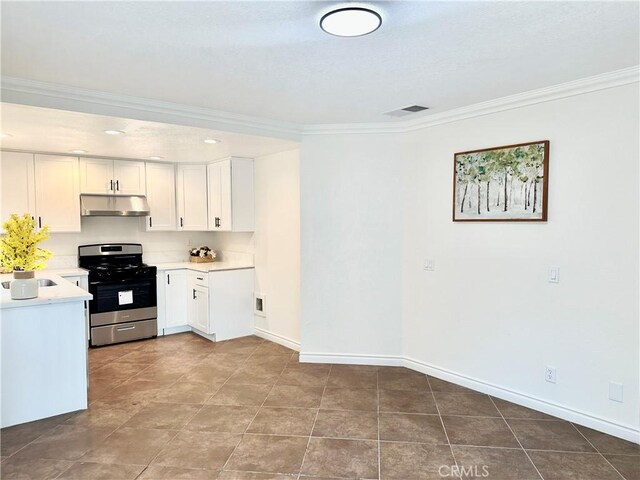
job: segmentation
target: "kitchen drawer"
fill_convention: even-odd
[[[192,277],[191,280],[193,284],[204,287],[208,288],[208,273],[190,272]]]
[[[150,338],[157,335],[157,318],[149,320],[105,326],[95,327],[91,328],[91,338],[92,346],[98,346],[135,340],[145,338]]]

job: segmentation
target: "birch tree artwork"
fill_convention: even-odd
[[[454,154],[454,196],[453,221],[547,221],[548,163],[549,141],[534,142],[458,153]]]

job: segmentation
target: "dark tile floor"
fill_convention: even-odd
[[[484,478],[499,480],[577,480],[640,479],[640,446],[403,368],[387,367],[299,364],[296,352],[253,336],[215,344],[189,333],[142,342],[90,350],[91,385],[89,410],[4,429],[1,433],[2,479],[24,478],[31,479],[127,480],[132,479],[281,480],[344,478],[409,480],[413,479]]]

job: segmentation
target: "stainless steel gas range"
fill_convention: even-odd
[[[89,271],[89,290],[94,298],[89,302],[90,324],[90,346],[95,347],[154,337],[157,335],[157,312],[156,267],[145,265],[142,260],[142,244],[107,244],[85,245],[79,247],[79,266]]]

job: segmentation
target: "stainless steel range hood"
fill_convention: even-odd
[[[141,195],[105,195],[84,194],[80,195],[81,205],[81,216],[146,216],[150,214],[150,209],[146,197]]]

